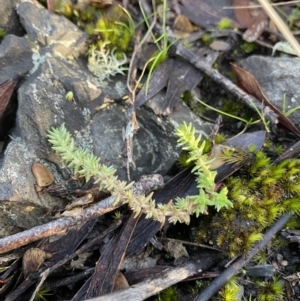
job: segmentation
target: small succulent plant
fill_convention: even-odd
[[[184,124],[176,130],[176,135],[179,137],[178,142],[184,149],[190,153],[190,160],[195,166],[193,170],[197,178],[197,186],[199,190],[199,195],[191,196],[176,199],[174,204],[171,200],[166,204],[155,204],[151,194],[147,196],[139,195],[135,195],[131,187],[133,183],[128,184],[119,180],[115,174],[116,170],[111,166],[107,166],[100,163],[100,159],[85,150],[76,148],[74,140],[66,129],[64,124],[57,128],[52,128],[48,133],[48,139],[51,144],[54,151],[61,156],[62,160],[67,163],[70,168],[73,168],[75,174],[79,174],[85,177],[87,182],[93,176],[101,189],[111,193],[115,198],[116,204],[120,201],[124,204],[128,203],[131,209],[135,212],[136,216],[141,212],[145,213],[147,218],[152,218],[164,224],[166,217],[171,223],[182,222],[189,223],[191,214],[199,215],[206,212],[206,206],[213,206],[218,210],[225,208],[232,207],[232,204],[227,197],[227,189],[223,188],[218,194],[215,190],[215,185],[214,180],[216,172],[210,170],[209,168],[211,161],[208,156],[203,154],[203,149],[205,146],[205,142],[199,143],[202,137],[195,138],[195,129],[190,125]]]

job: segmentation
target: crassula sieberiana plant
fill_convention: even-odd
[[[198,215],[206,212],[206,206],[214,206],[218,211],[223,208],[233,207],[227,196],[227,189],[223,188],[219,193],[215,192],[215,185],[214,180],[217,173],[209,169],[211,161],[208,156],[203,154],[203,149],[205,146],[205,142],[200,142],[201,136],[195,138],[195,130],[190,123],[190,126],[185,123],[176,130],[179,145],[189,152],[190,156],[189,160],[195,165],[193,171],[196,175],[197,184],[199,191],[198,195],[181,198],[176,199],[174,204],[171,200],[166,204],[155,204],[155,201],[151,199],[152,195],[145,196],[141,195],[135,195],[131,188],[133,183],[128,184],[124,181],[120,181],[115,174],[116,170],[111,166],[107,166],[100,163],[100,159],[85,150],[76,148],[74,140],[66,129],[64,124],[57,128],[52,128],[48,133],[48,139],[51,144],[54,151],[61,156],[62,160],[67,163],[69,167],[73,169],[75,174],[79,174],[85,177],[87,182],[93,176],[97,184],[99,182],[99,189],[109,192],[115,197],[115,203],[121,202],[128,205],[137,215],[141,212],[145,213],[148,218],[152,218],[163,224],[166,218],[172,223],[181,222],[189,223],[191,214]]]

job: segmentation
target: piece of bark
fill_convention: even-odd
[[[160,203],[164,204],[177,197],[183,197],[188,194],[198,194],[193,174],[191,174],[191,169],[186,169],[174,177],[161,189],[154,192],[153,199],[155,199],[156,203]],[[140,251],[150,240],[159,230],[161,226],[158,222],[152,219],[146,219],[143,214],[139,221],[133,234],[130,242],[128,247],[126,251],[126,256],[132,255]]]
[[[7,109],[9,106],[11,97],[15,87],[18,82],[18,78],[20,77],[16,77],[12,79],[10,79],[6,81],[0,85],[0,120],[3,118],[5,113],[6,113]]]
[[[102,253],[100,258],[96,265],[94,273],[91,278],[88,290],[85,295],[85,299],[103,295],[112,292],[118,275],[119,270],[123,260],[125,253],[127,247],[138,220],[138,218],[135,218],[135,214],[132,213],[129,219],[124,226],[121,232],[113,238],[111,243],[108,244],[105,249]]]
[[[154,295],[167,288],[193,275],[201,272],[203,267],[203,262],[195,261],[190,261],[183,265],[172,268],[168,268],[166,271],[162,272],[159,278],[149,279],[145,281],[123,290],[97,298],[86,300],[95,301],[120,301],[129,300],[140,301],[144,300],[149,297]]]
[[[38,279],[41,279],[38,286],[42,287],[42,285],[49,275],[55,271],[60,267],[78,255],[87,250],[92,246],[101,242],[106,236],[112,232],[118,227],[120,226],[121,222],[115,223],[102,233],[89,241],[82,246],[75,252],[66,255],[61,259],[53,264],[55,257],[55,253],[48,263],[52,265],[48,268],[43,266],[36,274],[32,274],[24,280],[22,284],[18,288],[8,295],[6,301],[11,301],[15,300],[21,296],[25,291],[35,283],[36,283]],[[63,285],[64,281],[68,280],[62,279],[60,283],[57,283],[57,285]],[[55,288],[55,283],[52,283],[52,287]],[[82,276],[78,276],[79,279]]]

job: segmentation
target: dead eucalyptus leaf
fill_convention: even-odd
[[[235,74],[237,78],[238,84],[241,88],[249,94],[253,96],[273,110],[278,116],[278,121],[285,127],[295,134],[299,136],[300,132],[298,128],[292,123],[290,119],[285,116],[266,96],[261,89],[259,84],[251,73],[234,64],[231,63],[232,69]]]
[[[194,27],[187,17],[183,15],[179,15],[175,18],[173,26],[176,30],[187,33],[192,33],[194,31]]]
[[[254,20],[249,8],[234,8],[233,10],[236,20],[243,26],[247,28],[252,25],[252,24]],[[245,6],[249,6],[249,0],[233,0],[232,2],[232,6],[234,7]]]

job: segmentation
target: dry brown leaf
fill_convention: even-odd
[[[29,274],[38,270],[41,266],[45,259],[51,257],[51,254],[44,251],[38,248],[32,248],[28,250],[24,253],[23,260],[23,264],[22,262],[23,267],[24,279],[26,279]]]
[[[292,132],[297,135],[300,135],[300,132],[294,124],[275,106],[273,104],[266,96],[261,89],[260,86],[252,74],[247,71],[236,65],[231,63],[232,69],[236,76],[238,81],[238,85],[245,91],[249,94],[253,96],[263,103],[268,106],[278,115],[278,119],[281,124]]]
[[[180,31],[187,33],[192,33],[194,31],[194,27],[187,17],[186,17],[183,15],[178,15],[175,19],[174,21],[173,28]]]
[[[233,9],[234,14],[237,21],[243,26],[247,28],[251,26],[254,21],[254,18],[253,18],[249,8],[241,8],[243,9],[236,8],[238,9]],[[232,5],[233,7],[244,6],[249,6],[249,0],[234,0],[232,1]]]
[[[124,275],[119,271],[114,284],[112,292],[113,290],[113,292],[123,289],[128,288],[129,286],[128,282]]]
[[[37,185],[41,187],[45,187],[50,185],[54,182],[54,178],[53,174],[50,169],[49,169],[43,165],[37,162],[35,162],[32,166],[32,172],[35,178]]]

